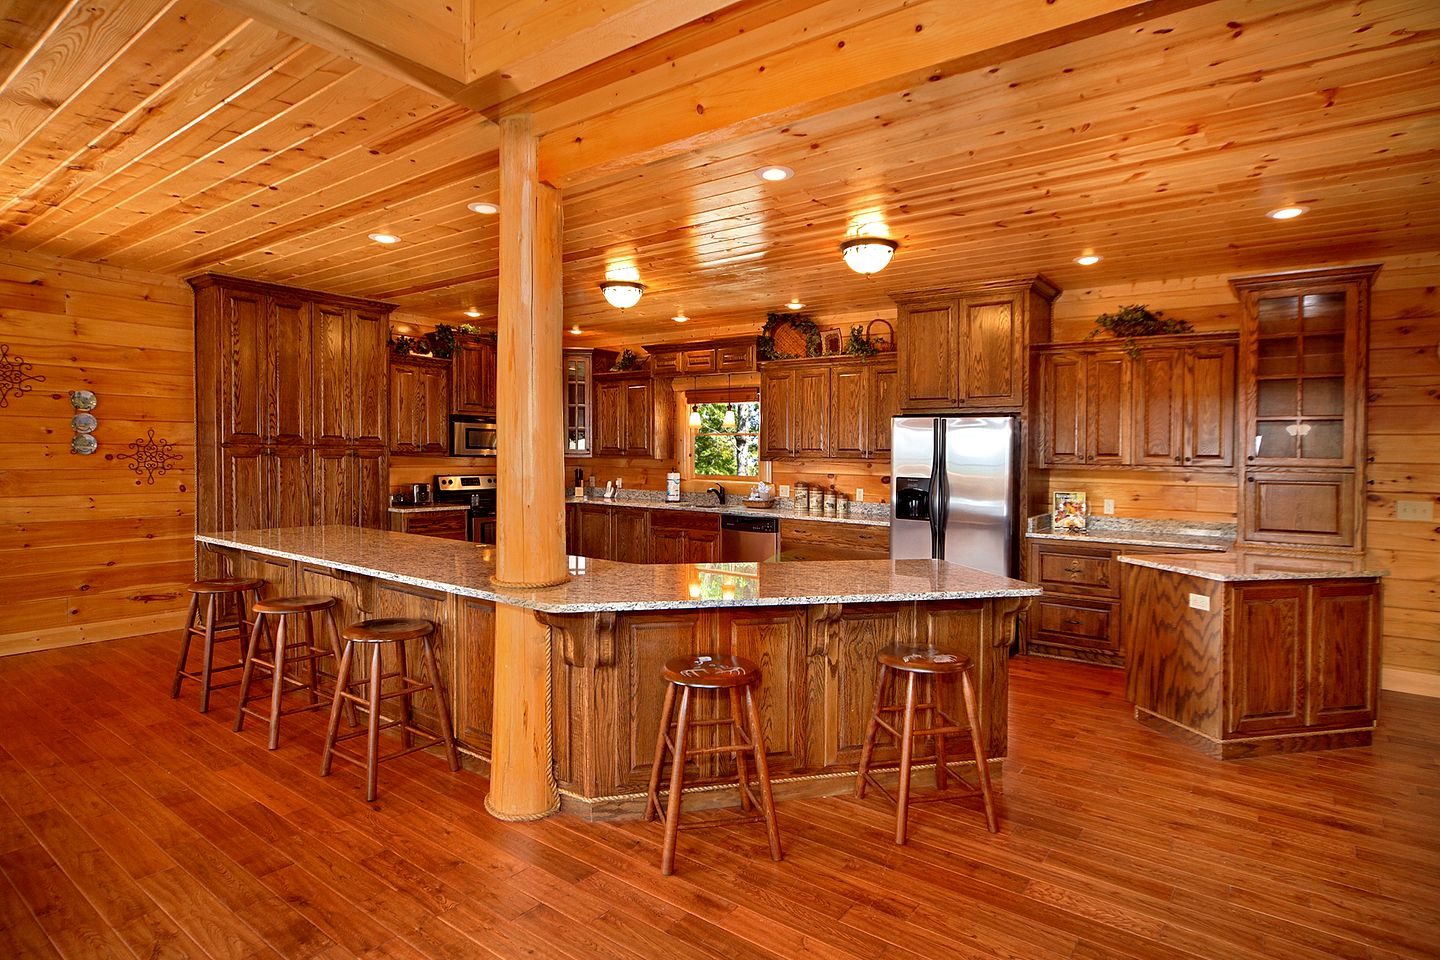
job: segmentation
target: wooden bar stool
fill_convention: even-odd
[[[260,600],[253,605],[256,626],[251,635],[240,686],[240,701],[234,726],[235,732],[242,730],[246,714],[269,719],[269,750],[278,749],[280,718],[286,715],[324,708],[325,701],[320,694],[316,662],[326,657],[340,658],[339,636],[334,614],[337,598],[320,595],[301,595]],[[250,691],[256,666],[268,672],[271,683],[269,712],[250,707]],[[328,627],[330,642],[328,649],[316,645],[314,615],[322,613]],[[268,628],[268,618],[278,620],[268,657],[260,655],[258,639]],[[309,699],[308,703],[282,710],[282,698],[284,693],[305,692]],[[287,669],[302,664],[307,675],[304,680],[288,674]],[[291,621],[299,617],[300,641],[291,636]]]
[[[183,631],[179,658],[172,684],[172,700],[179,697],[182,681],[191,679],[201,686],[199,713],[208,713],[211,691],[238,685],[239,680],[217,685],[212,680],[213,674],[242,668],[247,644],[254,622],[246,616],[246,593],[250,594],[253,602],[259,602],[264,580],[248,578],[220,578],[193,582],[187,588],[190,594],[186,625]],[[217,640],[226,641],[239,639],[238,661],[218,667],[214,667],[214,645]],[[195,636],[203,638],[203,658],[199,672],[187,671],[187,661],[192,640]],[[233,624],[218,624],[220,598],[226,596],[233,598],[235,619]],[[197,623],[200,599],[206,596],[206,609],[203,624]]]
[[[774,807],[763,735],[753,693],[761,675],[756,663],[737,657],[689,656],[668,660],[661,673],[667,684],[644,818],[648,821],[662,815],[665,830],[661,867],[662,875],[673,875],[675,847],[680,821],[686,762],[693,757],[733,752],[737,767],[737,781],[742,811],[746,813],[761,805],[768,834],[771,858],[779,862],[783,857]],[[727,690],[732,711],[728,718],[691,720],[692,693],[702,690]],[[730,744],[696,748],[688,743],[693,727],[723,726],[731,728]],[[659,787],[666,748],[672,756],[672,772],[665,811],[661,812]],[[745,758],[747,753],[754,760],[760,792],[759,804],[750,789]],[[678,719],[672,720],[677,730],[673,739],[669,735],[677,688],[680,692]],[[727,820],[727,825],[739,822],[758,822],[759,817],[744,820]]]
[[[952,799],[958,794],[948,791],[948,778],[952,772],[970,795],[977,791],[958,772],[947,767],[945,737],[968,732],[976,760],[978,789],[982,796],[988,829],[998,833],[998,822],[993,806],[990,782],[971,677],[972,664],[969,658],[939,651],[933,647],[911,648],[893,647],[877,654],[880,672],[872,716],[866,733],[855,789],[856,797],[864,799],[867,779],[897,806],[895,843],[906,844],[908,807],[911,802]],[[893,799],[869,770],[877,735],[882,727],[901,744],[898,797]],[[909,789],[914,740],[928,736],[934,737],[936,753],[936,784],[940,794],[912,800]],[[943,710],[940,698],[945,679],[959,675],[968,725],[958,725]],[[885,700],[892,684],[899,674],[905,674],[906,690],[903,706],[885,706]],[[901,713],[901,729],[897,728],[884,717],[889,713]],[[916,729],[916,714],[924,711],[929,726]]]
[[[378,763],[441,744],[445,747],[451,771],[459,771],[460,763],[449,712],[431,640],[436,625],[424,619],[373,619],[350,625],[343,632],[344,644],[323,752],[320,776],[329,776],[333,757],[365,764],[367,772],[367,801],[374,801],[377,795]],[[412,696],[426,690],[433,690],[441,728],[439,738],[413,725]],[[366,729],[337,736],[342,704],[353,711],[352,703],[364,706],[368,713]],[[414,639],[422,640],[427,677],[424,681],[409,675],[404,642]],[[379,752],[379,734],[381,730],[399,726],[403,749],[381,756]],[[356,644],[369,646],[369,676],[351,681]],[[336,743],[363,735],[367,738],[367,754],[364,758],[334,750]],[[382,701],[399,697],[401,701],[400,719],[381,722]],[[397,672],[383,673],[382,650],[386,644],[394,644],[398,663]],[[399,679],[399,686],[388,692],[383,692],[383,681]],[[364,695],[350,692],[352,686],[365,689]],[[424,738],[423,742],[413,742],[416,734]]]

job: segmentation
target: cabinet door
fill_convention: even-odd
[[[1124,464],[1129,462],[1129,437],[1130,415],[1129,390],[1129,368],[1125,354],[1107,352],[1090,355],[1086,364],[1085,389],[1086,424],[1085,463],[1090,464]]]
[[[313,356],[314,382],[314,438],[319,442],[346,440],[350,424],[348,389],[349,381],[347,340],[348,326],[345,307],[321,303],[314,306],[314,352]]]
[[[1309,623],[1309,680],[1306,699],[1306,720],[1309,725],[1367,725],[1374,722],[1379,665],[1380,608],[1379,583],[1371,581],[1316,583],[1310,590]]]
[[[697,530],[687,530],[684,534],[683,560],[680,562],[689,563],[712,563],[719,561],[719,547],[720,535],[718,530],[705,531]]]
[[[418,415],[420,420],[417,441],[423,453],[444,455],[449,452],[450,434],[449,425],[450,375],[449,370],[442,368],[427,368],[421,371],[420,386],[423,390],[423,399],[419,402]]]
[[[649,562],[660,564],[677,564],[687,562],[685,558],[685,534],[684,530],[657,527],[653,529],[650,536],[649,553]]]
[[[1058,354],[1045,354],[1039,367],[1042,385],[1040,447],[1037,453],[1038,466],[1044,467],[1053,464],[1077,464],[1085,461],[1085,364],[1082,355]]]
[[[580,555],[595,559],[612,559],[612,512],[609,507],[597,504],[582,504],[578,506],[579,516],[579,525]]]
[[[1235,427],[1236,349],[1228,344],[1187,349],[1185,359],[1185,398],[1184,417],[1186,436],[1183,453],[1185,465],[1229,467],[1234,465]]]
[[[961,302],[960,342],[964,359],[964,386],[962,398],[964,407],[1020,407],[1020,378],[1019,371],[1021,338],[1018,329],[1018,299],[1012,295],[996,298],[969,298]]]
[[[806,666],[806,616],[803,609],[759,610],[753,608],[730,611],[723,616],[720,626],[721,648],[724,652],[750,660],[761,666],[764,681],[755,690],[754,694],[772,775],[806,765],[806,723],[808,719],[802,706],[804,699],[796,696],[794,692],[807,689]],[[719,769],[722,775],[734,772],[734,760],[724,758]],[[722,715],[729,715],[728,704],[719,708]]]
[[[827,431],[829,443],[828,455],[835,458],[858,459],[865,457],[872,428],[870,420],[872,414],[870,398],[873,379],[869,366],[855,365],[833,367],[831,382],[831,402],[829,406],[829,422]]]
[[[900,413],[899,377],[898,368],[887,365],[873,368],[872,388],[869,396],[870,408],[870,427],[867,454],[875,459],[888,461],[892,451],[892,419]]]
[[[612,552],[611,559],[623,562],[641,564],[649,562],[647,546],[649,536],[648,511],[642,508],[613,508],[611,522]]]
[[[649,458],[657,456],[655,448],[655,410],[653,381],[647,379],[643,381],[629,381],[624,384],[625,426],[625,437],[624,452],[626,456]]]
[[[595,383],[596,420],[595,427],[595,452],[601,456],[624,456],[626,449],[626,424],[625,391],[623,382],[607,381]]]
[[[780,460],[794,458],[793,428],[794,418],[792,413],[794,380],[792,371],[774,372],[767,370],[761,372],[761,405],[760,458],[766,460]]]
[[[1242,586],[1234,588],[1231,633],[1226,673],[1228,712],[1226,732],[1248,734],[1298,727],[1303,723],[1302,684],[1305,673],[1305,586],[1290,584],[1286,585]]]
[[[1134,378],[1133,411],[1134,463],[1141,464],[1174,466],[1183,462],[1184,398],[1185,367],[1180,351],[1169,349],[1145,350],[1131,364]]]
[[[456,340],[452,363],[452,410],[456,413],[475,415],[493,415],[495,411],[496,383],[496,344],[487,339],[472,340]]]
[[[272,372],[268,358],[269,326],[265,321],[267,310],[264,296],[250,291],[225,289],[221,293],[218,339],[227,346],[219,352],[218,372],[220,381],[217,399],[221,409],[219,439],[221,443],[253,444],[267,438],[268,424],[266,401],[271,394],[268,385]],[[197,388],[209,387],[197,382]]]
[[[420,370],[415,366],[404,364],[392,364],[390,370],[390,397],[391,449],[393,453],[407,454],[420,452],[423,421],[422,407],[424,392]]]
[[[368,528],[383,529],[387,526],[387,513],[389,497],[388,460],[384,447],[364,446],[354,451],[352,455],[355,461],[354,473],[356,488],[352,519],[347,522]]]
[[[346,439],[383,446],[387,435],[386,373],[388,322],[386,315],[352,308],[346,310],[346,347],[344,377],[342,391],[347,410]]]
[[[224,529],[261,529],[275,525],[271,514],[274,468],[273,458],[256,446],[233,446],[221,448],[218,464],[220,479],[219,489],[224,492],[215,521]]]
[[[275,294],[266,297],[269,334],[269,351],[273,367],[267,376],[270,386],[266,393],[270,400],[268,418],[268,436],[278,441],[298,441],[310,437],[310,411],[313,376],[311,351],[312,347],[311,312],[306,300]],[[382,376],[385,365],[383,358],[378,366]]]
[[[954,300],[926,304],[900,304],[897,314],[897,343],[901,389],[900,407],[905,413],[955,410],[960,400],[960,366],[957,362],[957,305]],[[1006,356],[1012,350],[1007,343]]]
[[[567,554],[571,556],[583,556],[581,546],[579,516],[580,506],[572,503],[567,505],[566,511],[565,541]]]
[[[1247,470],[1242,492],[1242,538],[1254,542],[1349,547],[1355,543],[1355,478],[1352,472],[1300,471],[1265,471]]]
[[[320,525],[329,524],[354,525],[360,491],[357,459],[345,448],[331,446],[314,450],[314,499],[312,507],[313,523]]]
[[[796,415],[794,419],[794,444],[796,457],[804,459],[822,458],[827,456],[828,413],[830,404],[830,367],[802,368],[795,372],[795,394],[792,409]]]
[[[842,609],[838,637],[828,630],[819,657],[812,655],[807,666],[810,675],[824,678],[825,709],[815,711],[815,721],[821,724],[820,763],[824,766],[857,764],[874,701],[878,676],[876,654],[897,642],[897,609],[890,605],[867,604]],[[883,737],[874,750],[874,760],[883,763],[895,762],[899,751]],[[917,743],[917,754],[927,748]],[[896,701],[892,691],[891,704]]]
[[[280,442],[267,455],[270,471],[266,497],[268,501],[262,508],[267,520],[266,526],[307,526],[312,522],[313,484],[312,453],[303,443],[288,443]]]

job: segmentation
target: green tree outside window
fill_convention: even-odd
[[[693,467],[695,476],[739,477],[754,477],[759,475],[759,444],[760,404],[754,401],[731,403],[703,403],[690,405],[690,410],[699,412],[701,426],[695,431]],[[734,411],[735,425],[732,429],[724,427],[724,418],[727,411]]]

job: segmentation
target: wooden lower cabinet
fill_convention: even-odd
[[[707,563],[719,560],[719,518],[716,514],[697,511],[665,510],[587,502],[570,504],[567,508],[567,551],[573,555],[631,563]]]
[[[462,507],[453,510],[433,511],[391,511],[390,516],[390,529],[399,532],[432,536],[463,541],[468,539],[468,510]]]
[[[873,526],[822,521],[785,519],[780,521],[781,560],[822,560],[889,559],[889,526]]]
[[[1364,745],[1372,740],[1378,688],[1381,588],[1377,579],[1329,579],[1223,582],[1126,564],[1123,573],[1123,632],[1128,651],[1127,694],[1137,707],[1137,719],[1186,739],[1212,756],[1231,758],[1263,753]]]

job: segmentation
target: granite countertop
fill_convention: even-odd
[[[1038,586],[943,561],[923,560],[826,561],[711,564],[634,564],[570,557],[571,581],[546,589],[511,589],[492,585],[494,547],[372,529],[335,525],[197,534],[198,542],[324,565],[334,569],[545,612],[558,613],[745,606],[767,606],[1023,597],[1040,595]]]
[[[1324,579],[1367,579],[1388,576],[1388,570],[1366,566],[1363,561],[1337,558],[1267,553],[1252,550],[1227,552],[1216,555],[1164,554],[1120,555],[1118,561],[1124,563],[1222,582]]]
[[[465,504],[428,504],[426,505],[397,505],[388,507],[390,513],[411,513],[457,511],[464,511],[470,508]]]
[[[1029,518],[1026,535],[1030,539],[1084,543],[1171,547],[1221,552],[1234,550],[1236,527],[1232,524],[1106,517],[1089,517],[1086,531],[1056,531],[1051,528],[1049,514]]]
[[[580,500],[572,496],[566,498],[566,503],[586,503],[634,508],[739,515],[751,517],[772,517],[785,520],[809,521],[879,527],[889,527],[888,503],[884,506],[886,513],[880,516],[854,515],[843,517],[816,515],[797,511],[785,501],[770,509],[757,509],[746,507],[742,498],[728,498],[725,505],[688,502],[673,503],[660,500],[622,497],[618,499],[606,500],[597,496]]]

